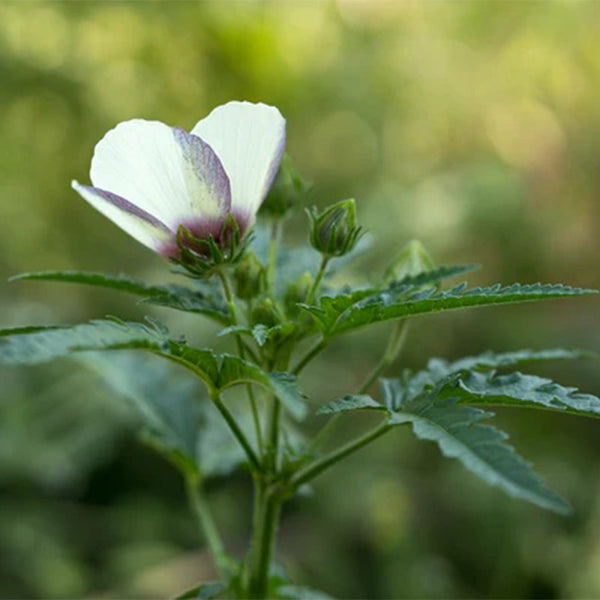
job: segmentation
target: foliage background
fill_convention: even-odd
[[[85,181],[94,143],[115,123],[135,116],[190,127],[213,107],[234,97],[276,104],[288,119],[288,149],[306,176],[315,183],[314,201],[321,205],[349,196],[357,197],[360,220],[374,235],[375,245],[350,276],[358,279],[380,269],[409,238],[421,238],[440,263],[481,261],[485,268],[470,278],[473,283],[554,281],[599,288],[600,147],[600,3],[347,1],[333,2],[0,2],[0,303],[1,325],[75,322],[111,313],[138,319],[144,312],[130,300],[107,292],[48,283],[4,284],[11,273],[49,268],[120,271],[161,282],[167,274],[163,263],[84,204],[68,186],[72,177]],[[390,435],[317,482],[315,498],[295,502],[285,514],[280,546],[291,574],[340,597],[499,598],[600,598],[600,451],[598,423],[574,417],[505,411],[498,416],[517,446],[575,506],[575,515],[567,520],[507,498],[479,482],[427,444],[418,444],[405,432]],[[186,507],[181,483],[170,467],[135,439],[136,417],[89,374],[67,362],[44,367],[0,372],[0,596],[5,597],[164,597],[210,574],[210,566]],[[592,298],[453,313],[414,322],[401,365],[420,366],[430,354],[452,358],[481,351],[564,345],[598,349],[598,300]],[[328,400],[362,380],[383,347],[385,328],[338,343],[311,372],[307,387],[318,401]],[[249,485],[242,473],[229,482],[215,480],[210,490],[229,542],[242,550],[248,527]],[[597,363],[555,364],[537,371],[600,394]],[[213,342],[214,329],[195,319],[158,310],[153,313],[178,331],[188,330],[205,345]],[[289,234],[300,242],[306,237],[302,215],[290,222]]]

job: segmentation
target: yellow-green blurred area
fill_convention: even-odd
[[[470,277],[473,284],[553,282],[600,288],[600,5],[596,2],[387,2],[331,2],[0,2],[0,326],[72,323],[112,314],[138,319],[148,312],[200,345],[215,345],[215,328],[194,317],[141,307],[128,297],[66,284],[4,283],[9,275],[39,269],[75,269],[125,273],[155,281],[171,281],[168,266],[88,206],[69,187],[73,177],[86,183],[93,146],[117,122],[139,116],[189,128],[216,105],[235,98],[276,104],[288,120],[288,151],[314,187],[312,201],[319,205],[355,196],[360,221],[373,235],[373,247],[347,275],[354,283],[383,269],[407,240],[419,237],[440,263],[481,262],[484,268]],[[284,514],[280,541],[281,561],[295,580],[344,598],[600,598],[600,422],[575,417],[504,410],[496,419],[518,448],[574,506],[574,516],[565,519],[511,499],[486,486],[405,429],[395,431],[314,483],[314,496],[295,500]],[[75,363],[66,361],[32,369],[2,370],[0,400],[0,595],[5,598],[166,597],[212,574],[210,563],[186,506],[181,482],[173,469],[136,438],[136,416]],[[449,313],[415,321],[394,372],[423,365],[430,355],[453,358],[482,351],[559,346],[599,349],[598,300],[591,298]],[[304,386],[314,406],[348,392],[363,380],[385,347],[386,326],[338,341],[308,371]],[[227,541],[238,555],[246,548],[251,497],[247,474],[240,473],[231,480],[213,481],[209,491]],[[597,394],[600,389],[598,362],[531,366],[533,371]],[[306,240],[305,218],[299,210],[286,231],[295,242]],[[359,418],[349,418],[339,437],[365,426]]]

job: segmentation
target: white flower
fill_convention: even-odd
[[[90,173],[91,187],[72,181],[72,187],[89,203],[142,244],[163,255],[175,258],[179,255],[176,236],[180,225],[185,226],[196,238],[207,239],[211,234],[218,243],[224,222],[231,213],[243,234],[253,225],[256,214],[272,183],[280,164],[285,144],[285,120],[277,108],[260,103],[233,101],[216,108],[205,118],[198,122],[190,133],[160,122],[136,119],[120,123],[106,134],[95,147]]]

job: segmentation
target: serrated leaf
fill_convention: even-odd
[[[276,331],[280,330],[282,326],[269,327],[260,323],[252,327],[241,325],[233,325],[225,328],[218,333],[218,336],[243,334],[253,337],[257,344],[261,347],[265,344],[271,335]]]
[[[333,337],[373,323],[453,309],[531,301],[554,298],[594,294],[596,290],[575,288],[558,284],[543,285],[539,284],[527,285],[515,284],[503,287],[498,284],[490,287],[466,289],[466,284],[461,284],[449,290],[436,292],[433,288],[418,291],[410,284],[405,286],[395,285],[384,291],[359,299],[352,294],[333,297],[322,297],[319,306],[300,306],[311,315],[325,336]]]
[[[390,282],[389,287],[391,290],[404,288],[404,286],[418,288],[438,283],[446,279],[452,278],[457,276],[480,268],[479,264],[466,264],[464,265],[443,265],[430,270],[424,271],[415,275],[408,275],[396,281]],[[406,294],[407,289],[401,291]]]
[[[402,402],[400,410],[390,411],[389,423],[395,425],[410,423],[415,434],[419,438],[437,443],[444,456],[456,458],[467,468],[491,485],[499,487],[511,496],[527,500],[542,507],[564,514],[570,511],[569,505],[558,495],[547,487],[541,477],[534,472],[530,464],[518,455],[512,446],[506,443],[508,435],[493,427],[479,422],[494,415],[477,408],[457,405],[454,398],[436,398],[428,394],[423,394],[413,399]],[[388,385],[385,389],[386,395],[397,393],[392,379],[388,381]],[[396,399],[388,397],[384,400],[387,406],[398,405]]]
[[[0,340],[0,363],[12,365],[23,364],[34,364],[69,355],[73,352],[132,348],[147,350],[179,363],[199,376],[211,390],[221,391],[239,383],[252,383],[260,385],[273,392],[282,402],[294,417],[301,418],[305,415],[306,408],[293,376],[280,373],[265,373],[257,365],[228,354],[216,354],[211,350],[194,348],[167,338],[164,328],[145,324],[112,320],[99,320],[85,324],[10,335]]]
[[[358,410],[363,410],[367,409],[372,410],[386,410],[386,408],[371,397],[367,395],[350,395],[323,405],[317,410],[317,415],[330,414]]]
[[[132,277],[124,275],[112,275],[100,273],[71,271],[46,271],[42,272],[25,273],[12,277],[9,281],[30,280],[38,280],[64,282],[81,284],[112,289],[140,297],[142,302],[183,311],[204,314],[224,324],[228,324],[230,319],[227,307],[219,288],[208,281],[196,282],[196,289],[173,284],[169,285],[151,285]]]
[[[579,392],[577,388],[562,386],[549,379],[533,375],[528,375],[518,372],[502,375],[491,372],[471,372],[463,373],[454,384],[444,387],[443,394],[459,398],[461,403],[510,406],[536,408],[543,408],[593,417],[600,418],[600,399],[592,395]]]
[[[472,370],[481,371],[520,365],[527,363],[554,360],[568,360],[597,357],[595,353],[589,351],[574,349],[555,348],[536,351],[527,349],[502,353],[486,352],[479,355],[464,357],[455,361],[449,361],[438,358],[430,359],[426,368],[411,375],[407,375],[401,385],[406,386],[408,395],[414,396],[421,392],[425,386],[434,386],[443,383],[443,379],[448,379],[448,383],[452,383],[452,376]]]

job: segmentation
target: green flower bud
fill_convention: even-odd
[[[307,298],[312,285],[312,279],[309,272],[305,272],[291,284],[290,284],[285,293],[284,298],[284,302],[286,313],[291,317],[295,316],[300,312],[297,304],[305,302]]]
[[[285,216],[290,209],[301,204],[311,186],[303,179],[288,154],[284,154],[276,178],[261,207],[260,211],[262,215],[278,218]]]
[[[263,266],[258,260],[253,252],[248,252],[236,268],[234,272],[234,280],[235,292],[238,297],[243,300],[249,300],[254,298],[261,294],[264,288],[265,280],[265,271]]]
[[[251,314],[251,324],[253,325],[262,324],[268,327],[274,327],[282,323],[283,319],[281,314],[274,302],[269,298],[262,298],[254,307]]]
[[[403,247],[398,257],[386,270],[384,276],[384,283],[388,284],[392,281],[398,281],[408,276],[416,276],[423,272],[431,270],[435,268],[435,264],[431,256],[420,241],[416,240],[412,240]]]
[[[319,214],[316,208],[307,211],[310,222],[310,241],[312,246],[321,253],[329,257],[341,256],[351,251],[354,247],[361,233],[361,228],[355,225],[355,204],[353,199],[347,199],[332,205]]]

